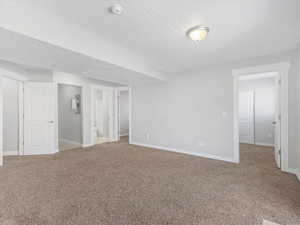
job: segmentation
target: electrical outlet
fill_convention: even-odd
[[[198,147],[202,147],[206,146],[206,143],[204,141],[200,140],[198,142],[197,140],[197,145]]]

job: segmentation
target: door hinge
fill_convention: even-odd
[[[280,78],[278,81],[279,86],[280,84],[281,86],[281,82],[282,82]]]
[[[281,149],[279,149],[278,154],[281,155]]]
[[[278,119],[281,120],[281,115],[278,115]]]

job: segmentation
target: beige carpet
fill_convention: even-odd
[[[105,144],[83,150],[64,151],[52,156],[9,157],[5,158],[5,167],[0,169],[0,225],[11,225],[131,225],[261,225],[264,219],[281,224],[295,225],[300,223],[300,184],[294,175],[286,174],[275,168],[272,150],[260,147],[242,146],[241,164],[239,165],[180,154],[131,146],[124,142]]]

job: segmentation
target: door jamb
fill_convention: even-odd
[[[3,148],[3,99],[2,78],[5,78],[17,81],[18,83],[18,109],[19,107],[18,114],[18,144],[18,154],[16,155],[24,155],[24,85],[25,79],[24,79],[17,75],[11,72],[6,73],[8,72],[5,70],[1,69],[1,72],[5,72],[3,73],[7,75],[0,75],[0,131],[0,149],[1,147],[0,156],[0,166],[4,165],[3,164],[3,155],[4,157]]]
[[[116,130],[116,110],[118,109],[115,104],[116,104],[116,93],[114,88],[112,87],[103,86],[99,85],[95,85],[91,86],[91,126],[91,141],[92,145],[96,145],[97,144],[94,139],[94,127],[95,119],[94,114],[95,106],[94,102],[95,100],[95,96],[94,91],[98,89],[99,90],[108,90],[113,92],[113,104],[112,108],[113,108],[112,114],[113,124],[113,129],[111,141],[117,141]]]
[[[240,160],[239,139],[238,113],[238,104],[239,82],[239,77],[242,76],[249,75],[254,76],[258,74],[274,72],[278,73],[281,79],[280,97],[281,107],[280,113],[281,115],[281,160],[282,164],[281,170],[289,173],[288,154],[288,74],[290,66],[290,62],[283,62],[279,63],[249,67],[238,69],[232,69],[233,81],[233,98],[234,103],[233,105],[234,119],[233,123],[234,129],[234,134],[233,138],[234,144],[234,161],[239,164]]]
[[[116,133],[115,131],[116,140],[119,141],[120,139],[120,98],[119,98],[121,90],[122,91],[128,91],[129,105],[128,103],[129,111],[129,135],[128,133],[129,140],[129,144],[131,143],[132,137],[131,138],[132,132],[131,133],[132,125],[132,88],[130,87],[119,87],[117,88],[116,89],[116,106],[118,107],[117,110],[115,121],[117,121],[116,124]]]

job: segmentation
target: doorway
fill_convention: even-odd
[[[95,87],[94,86],[92,95],[93,107],[93,140],[94,144],[101,144],[114,141],[114,92],[113,90],[108,88]]]
[[[281,166],[280,152],[280,145],[275,146],[275,139],[280,139],[280,130],[275,128],[280,125],[280,121],[278,117],[278,112],[280,103],[280,99],[276,98],[278,89],[277,87],[278,73],[267,73],[265,74],[259,74],[256,76],[240,76],[239,79],[239,142],[242,150],[246,147],[245,144],[252,148],[256,148],[256,146],[264,146],[266,150],[274,151],[276,163],[280,169]]]
[[[277,167],[284,171],[288,172],[288,97],[288,75],[289,63],[278,63],[269,65],[259,66],[233,70],[234,82],[234,146],[235,160],[238,164],[240,160],[240,143],[244,143],[258,146],[267,146],[272,148],[274,153],[273,155]]]
[[[19,81],[3,77],[2,80],[3,116],[3,156],[10,156],[23,155],[23,83]]]
[[[117,140],[120,142],[126,143],[130,143],[131,120],[131,88],[127,87],[121,87],[117,89],[117,101],[116,105],[118,106],[117,125]]]
[[[119,93],[119,135],[119,140],[122,142],[129,143],[129,101],[129,90],[125,90],[120,90]]]
[[[59,151],[74,149],[82,147],[83,140],[82,135],[82,104],[82,92],[81,87],[77,86],[62,84],[58,84],[58,127],[59,147]]]

